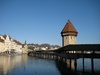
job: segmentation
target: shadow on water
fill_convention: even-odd
[[[100,75],[100,72],[96,72],[84,71],[84,72],[81,70],[73,70],[68,68],[66,64],[60,61],[58,61],[60,62],[56,61],[56,66],[62,75]],[[82,68],[82,67],[81,66],[81,68]]]
[[[76,72],[75,72],[72,70],[66,67],[68,66],[62,62],[58,61],[60,62],[56,61],[56,65],[58,69],[62,75],[77,75]]]

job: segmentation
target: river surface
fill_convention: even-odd
[[[43,59],[32,57],[30,57],[26,55],[19,55],[15,56],[0,56],[0,75],[61,75],[58,69],[57,69],[55,61],[47,59]]]
[[[15,55],[17,56],[11,55],[6,55],[4,56],[0,56],[0,75],[62,75],[60,71],[57,66],[56,62],[54,60],[44,59],[34,57],[30,57],[26,55]],[[99,72],[100,70],[100,59],[94,59],[94,65],[95,71]],[[91,60],[89,59],[85,59],[85,70],[91,71]],[[82,69],[82,59],[78,59],[77,61],[78,65],[77,66],[77,70],[81,71]]]

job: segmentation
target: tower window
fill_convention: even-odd
[[[73,37],[71,35],[71,39],[73,39]]]

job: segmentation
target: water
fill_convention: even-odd
[[[0,75],[61,75],[58,69],[57,69],[55,61],[51,60],[43,59],[32,57],[30,57],[26,55],[20,55],[16,56],[0,56]]]
[[[89,58],[85,58],[84,60],[85,64],[84,63],[85,68],[84,66],[85,70],[86,71],[91,72],[91,59]],[[96,73],[100,73],[100,59],[93,59],[94,61],[94,70]],[[82,71],[83,66],[82,65],[83,61],[82,63],[82,58],[78,59],[77,60],[77,67],[78,71]]]
[[[62,68],[63,64],[56,64],[58,63],[53,60],[45,59],[43,59],[34,57],[30,57],[26,55],[15,55],[17,56],[11,55],[8,55],[4,56],[0,56],[0,75],[63,75],[63,73],[61,71],[63,70],[60,70],[65,68]],[[98,73],[99,72],[100,74],[100,59],[94,59],[94,71]],[[91,69],[91,59],[85,59],[85,66],[84,64],[85,68],[85,71],[89,71],[90,73]],[[77,69],[78,71],[82,71],[82,59],[77,59]],[[65,71],[67,72],[66,68]],[[68,73],[67,75],[69,75]]]

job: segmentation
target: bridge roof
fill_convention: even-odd
[[[60,48],[55,51],[57,52],[70,51],[100,51],[100,44],[75,44],[71,45],[68,45]]]

